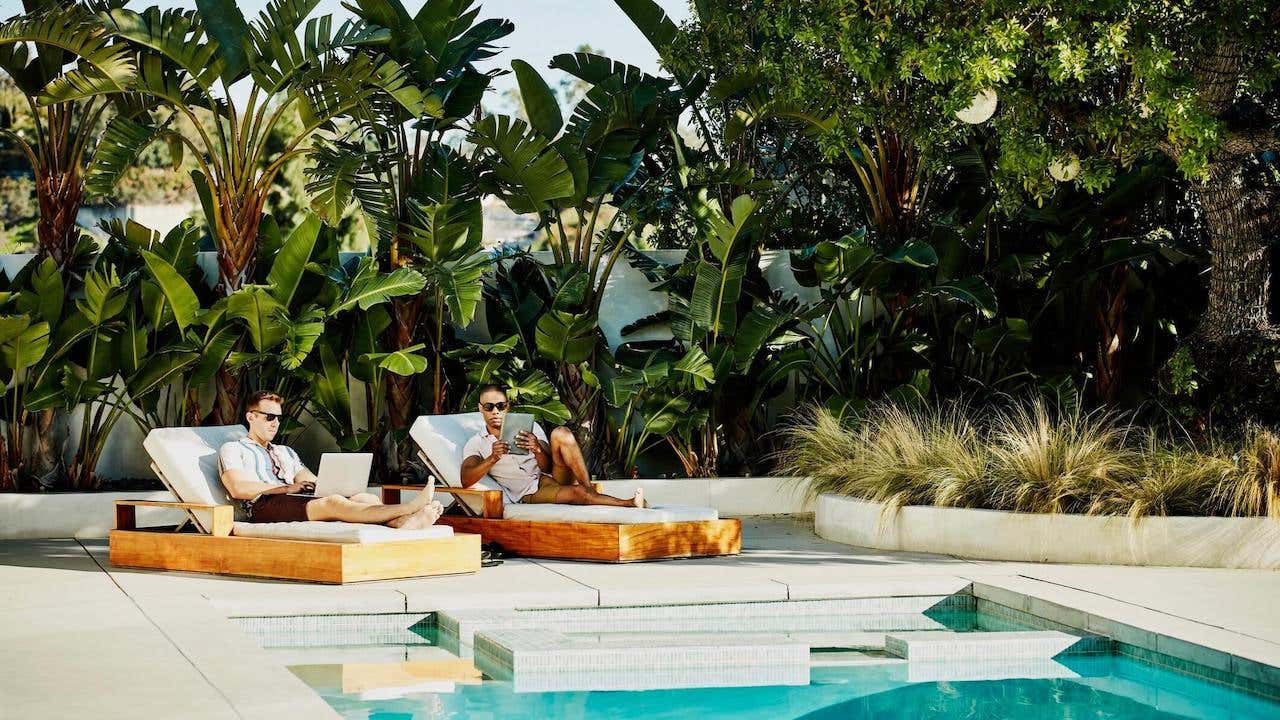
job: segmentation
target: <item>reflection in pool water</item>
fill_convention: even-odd
[[[962,681],[913,682],[906,663],[895,663],[813,668],[807,685],[605,692],[515,692],[512,683],[479,679],[469,660],[408,661],[400,663],[295,666],[294,671],[316,689],[343,717],[376,720],[416,720],[452,718],[699,718],[834,720],[838,718],[932,718],[1099,719],[1152,720],[1165,718],[1272,719],[1280,716],[1280,705],[1122,657],[1079,656],[1059,659],[1060,677]],[[958,675],[973,676],[973,663],[957,664]],[[1015,666],[1006,666],[1006,672],[1019,672]]]

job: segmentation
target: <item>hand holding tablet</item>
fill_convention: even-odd
[[[501,433],[500,441],[509,445],[510,454],[523,456],[530,454],[528,450],[517,443],[520,432],[532,433],[534,419],[532,415],[523,413],[510,413],[504,418]]]

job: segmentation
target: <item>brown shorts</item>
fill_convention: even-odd
[[[316,499],[316,495],[304,494],[272,494],[260,496],[248,506],[249,521],[257,523],[308,521],[306,507],[309,502]]]
[[[521,497],[519,503],[536,504],[555,503],[558,490],[563,487],[576,483],[571,477],[564,484],[557,481],[553,475],[543,473],[540,478],[538,488],[532,492]]]

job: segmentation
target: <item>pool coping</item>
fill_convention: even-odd
[[[1110,638],[1114,653],[1260,697],[1280,701],[1280,648],[1269,642],[1162,613],[1052,583],[1019,575],[1015,576],[975,576],[949,594],[953,596],[972,595],[980,612],[996,615],[1036,629],[1053,630]],[[908,592],[835,593],[825,600],[870,598],[922,597],[912,590],[930,587],[923,584],[901,588]],[[335,616],[418,616],[425,618],[446,608],[435,611],[384,613],[330,613]],[[230,615],[227,620],[302,618],[311,615]],[[1076,604],[1070,606],[1051,597],[1074,593]],[[751,597],[735,601],[741,603],[768,603],[780,600]],[[537,611],[562,609],[551,605],[514,609]],[[688,603],[649,603],[643,607],[664,607]],[[932,587],[946,587],[948,578],[937,578]],[[622,609],[617,606],[598,604],[593,607]],[[703,604],[735,603],[722,599]],[[1218,647],[1208,643],[1217,640]]]
[[[978,602],[979,611],[1004,615],[1010,619],[1044,628],[1087,632],[1110,637],[1116,653],[1261,697],[1280,701],[1280,651],[1272,643],[1218,628],[1205,632],[1208,626],[1089,593],[1029,578],[1028,577],[975,579],[970,590]],[[1229,651],[1202,642],[1215,631],[1231,635],[1234,648]],[[1053,592],[1078,594],[1077,602],[1069,605],[1044,597]]]

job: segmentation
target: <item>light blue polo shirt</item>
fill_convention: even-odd
[[[288,446],[271,444],[265,448],[246,436],[238,440],[225,443],[219,450],[219,459],[222,472],[234,469],[244,471],[253,479],[262,483],[285,485],[292,483],[296,474],[305,468],[296,452]],[[280,471],[274,473],[271,453],[274,453]]]

